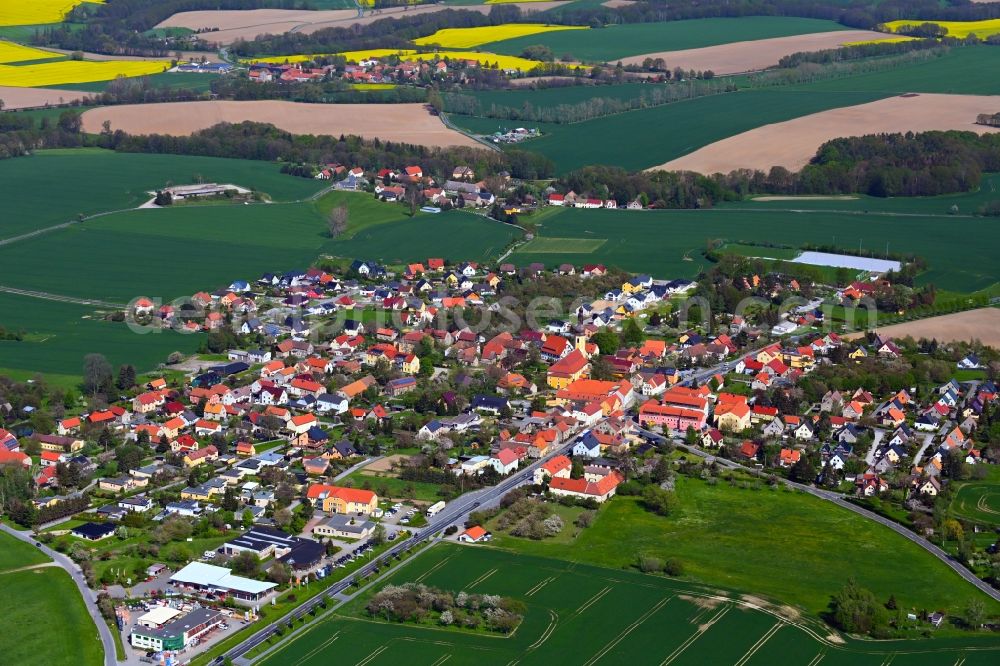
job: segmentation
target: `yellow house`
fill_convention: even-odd
[[[218,487],[202,485],[197,487],[185,488],[181,491],[181,500],[188,500],[209,501],[213,496],[222,492]]]
[[[751,411],[748,405],[742,402],[735,402],[733,403],[727,403],[717,406],[715,410],[716,425],[721,430],[729,432],[740,432],[750,427],[751,423]]]
[[[400,365],[401,372],[408,374],[417,374],[420,369],[420,358],[413,354],[410,354],[405,357]]]
[[[859,347],[854,350],[848,354],[848,357],[855,360],[859,360],[867,357],[868,356],[867,352],[864,347]]]
[[[368,490],[321,484],[313,484],[308,489],[307,496],[317,507],[328,513],[355,514],[361,514],[370,515],[378,506],[378,497],[376,493]]]
[[[627,281],[622,284],[621,290],[624,294],[629,295],[643,290],[642,284],[635,284],[631,281]]]
[[[547,383],[549,387],[559,390],[565,388],[575,381],[589,376],[590,365],[586,356],[578,349],[574,349],[571,353],[553,364],[547,372]]]
[[[209,445],[190,452],[184,456],[183,461],[186,467],[192,468],[206,462],[210,462],[216,460],[219,456],[218,449],[213,445]]]

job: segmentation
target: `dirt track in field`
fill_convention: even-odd
[[[782,57],[798,52],[809,52],[837,48],[844,43],[886,38],[884,33],[860,30],[826,32],[730,43],[708,47],[652,53],[622,59],[622,63],[640,65],[647,58],[663,58],[669,68],[681,67],[686,70],[711,71],[718,75],[725,75],[763,70],[776,65]]]
[[[93,94],[81,91],[56,89],[28,88],[0,86],[0,98],[3,102],[3,109],[8,110],[27,108],[42,107],[49,105],[66,104]]]
[[[109,120],[112,128],[134,134],[163,134],[184,136],[223,122],[235,123],[246,121],[269,123],[295,134],[338,135],[345,134],[434,147],[445,146],[480,146],[462,133],[446,128],[438,117],[432,116],[422,104],[312,104],[266,100],[262,101],[232,101],[180,102],[151,105],[127,105],[104,107],[87,111],[82,115],[84,132],[100,132],[104,122]]]
[[[882,327],[876,330],[881,335],[897,338],[908,336],[915,338],[936,339],[940,342],[980,340],[982,343],[1000,349],[1000,308],[983,308]],[[860,336],[849,336],[853,339]]]
[[[801,169],[813,158],[822,144],[834,138],[911,131],[918,132],[936,130],[963,130],[983,133],[1000,131],[1000,129],[975,124],[976,115],[983,113],[995,114],[1000,107],[1000,96],[920,94],[893,97],[865,104],[829,110],[753,129],[713,143],[691,153],[653,168],[677,171],[693,171],[706,174],[730,172],[737,169],[753,169],[767,171],[774,166],[782,166],[794,171]]]
[[[310,33],[329,27],[347,27],[354,24],[365,25],[384,18],[405,17],[451,9],[461,9],[488,14],[494,5],[455,6],[441,5],[427,5],[412,8],[400,7],[367,12],[359,18],[355,9],[310,11],[274,9],[199,11],[180,12],[159,23],[156,27],[183,27],[195,30],[213,30],[200,35],[205,41],[225,45],[240,39],[251,40],[261,35],[294,32]],[[564,3],[553,1],[514,3],[524,12],[546,10]]]

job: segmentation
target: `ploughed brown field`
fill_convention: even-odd
[[[355,24],[365,25],[381,19],[397,16],[411,16],[456,8],[457,7],[443,5],[425,5],[411,8],[399,7],[382,9],[375,12],[367,11],[363,17],[358,17],[355,9],[310,11],[275,9],[233,10],[209,10],[180,12],[159,23],[156,27],[182,27],[194,30],[213,30],[200,35],[204,40],[213,43],[228,44],[239,39],[251,40],[263,34],[280,34],[294,30],[306,34],[329,27],[345,27]],[[555,1],[514,3],[524,11],[543,11],[564,3]],[[461,6],[465,10],[488,13],[494,5]]]
[[[942,342],[979,340],[986,345],[1000,348],[1000,308],[983,308],[877,328],[877,332],[881,335],[897,338],[909,336],[915,339],[935,339]],[[849,336],[850,339],[860,337],[860,334]]]
[[[223,122],[236,123],[247,121],[270,123],[293,134],[338,135],[356,135],[367,138],[437,147],[444,146],[479,146],[472,139],[447,127],[422,104],[313,104],[268,100],[258,101],[230,101],[180,102],[151,105],[120,105],[89,110],[82,115],[84,132],[100,132],[105,121],[110,121],[111,128],[133,134],[165,134],[179,136],[187,135]]]
[[[73,102],[93,94],[88,92],[57,89],[42,89],[0,86],[0,100],[3,100],[3,108],[8,110],[26,108],[42,107],[48,105],[56,105]]]
[[[621,59],[624,65],[641,65],[646,58],[663,58],[669,68],[681,67],[686,70],[711,71],[718,75],[726,75],[763,70],[776,65],[782,57],[799,52],[809,52],[836,48],[846,43],[886,38],[884,33],[861,30],[825,32],[730,43],[707,47],[645,54]]]
[[[822,144],[835,138],[910,131],[963,130],[981,133],[1000,131],[1000,129],[974,124],[977,114],[994,112],[1000,105],[1000,96],[928,94],[907,94],[860,105],[828,110],[779,123],[762,126],[713,143],[652,169],[693,171],[706,174],[730,172],[737,169],[753,169],[767,171],[775,165],[795,171],[806,165]]]

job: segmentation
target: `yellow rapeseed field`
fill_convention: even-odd
[[[904,42],[914,40],[919,38],[908,36],[897,36],[895,37],[891,37],[876,39],[859,41],[847,42],[842,43],[841,46],[855,46],[875,44]]]
[[[54,23],[62,21],[68,12],[84,2],[96,4],[103,4],[104,0],[0,0],[0,26],[33,25],[37,24]]]
[[[456,48],[460,49],[469,48],[494,42],[553,31],[570,30],[585,30],[589,28],[582,26],[572,26],[533,24],[505,24],[494,26],[489,26],[465,28],[447,28],[439,30],[431,35],[414,40],[416,45],[431,45],[436,44],[446,48]]]
[[[941,26],[947,29],[947,36],[963,39],[972,33],[981,39],[1000,33],[1000,19],[989,19],[978,21],[941,21],[935,20],[931,21],[917,20],[900,20],[884,23],[885,27],[893,32],[897,32],[902,28],[930,23]]]
[[[41,63],[18,66],[0,65],[0,86],[25,87],[35,87],[112,80],[119,76],[134,77],[156,74],[169,69],[170,63],[153,61],[76,61],[68,60],[51,63]]]
[[[57,58],[64,56],[59,53],[55,53],[34,48],[11,42],[0,40],[0,64],[12,63]]]
[[[403,59],[426,61],[435,61],[447,58],[453,60],[457,59],[474,60],[485,66],[491,66],[495,63],[500,69],[511,70],[529,71],[542,63],[519,57],[483,52],[445,50],[423,53],[418,53],[412,50],[388,49],[370,49],[366,50],[344,52],[337,54],[297,55],[275,56],[253,59],[245,62],[256,63],[268,63],[277,64],[307,62],[320,55],[340,55],[345,57],[348,62],[357,62],[370,58],[383,58],[393,55],[398,55]]]

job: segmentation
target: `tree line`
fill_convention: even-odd
[[[979,187],[983,173],[1000,171],[1000,135],[957,131],[887,134],[834,139],[822,145],[810,163],[797,173],[778,166],[766,172],[758,170],[738,170],[725,174],[706,175],[690,172],[631,172],[617,167],[590,166],[567,173],[553,184],[558,190],[614,199],[620,206],[637,199],[644,205],[659,208],[692,208],[707,207],[722,201],[736,201],[753,194],[866,194],[879,197],[900,196],[929,196],[970,191]]]

